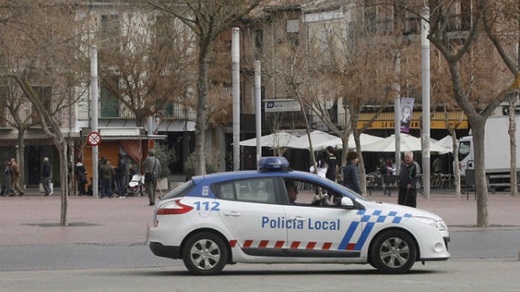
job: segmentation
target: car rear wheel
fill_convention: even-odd
[[[387,274],[394,274],[405,273],[409,271],[416,261],[417,249],[414,240],[405,232],[397,230],[390,230],[382,233],[375,239],[371,248],[370,257],[370,263],[381,272]]]
[[[216,234],[208,232],[203,232],[192,235],[186,242],[183,251],[183,260],[186,267],[191,273],[199,275],[214,275],[221,272],[228,260],[228,252],[224,241]]]

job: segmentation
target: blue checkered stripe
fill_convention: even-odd
[[[361,218],[361,222],[368,222],[383,223],[388,220],[392,223],[400,223],[403,218],[411,218],[413,214],[405,213],[401,215],[397,213],[399,212],[393,211],[387,212],[389,213],[384,215],[382,210],[374,210],[371,214],[366,211],[368,210],[358,210],[357,214],[362,216]]]
[[[406,213],[402,214],[402,215],[395,211],[391,211],[386,214],[384,214],[382,210],[375,210],[370,213],[365,210],[359,210],[356,214],[361,216],[360,221],[352,221],[338,247],[339,250],[356,251],[360,251],[365,243],[375,224],[380,223],[388,222],[395,223],[399,223],[405,218],[411,218],[413,214]],[[365,223],[365,226],[360,233],[356,231],[361,223]],[[353,236],[357,233],[360,236]],[[358,237],[356,241],[355,237]]]

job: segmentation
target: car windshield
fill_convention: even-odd
[[[356,200],[361,201],[369,201],[368,199],[358,194],[346,187],[340,184],[337,184],[338,187],[342,189],[342,193],[347,193],[351,195],[349,196]]]
[[[336,182],[332,182],[331,180],[318,176],[316,176],[317,180],[326,184],[328,184],[333,183],[335,188],[339,188],[342,194],[343,193],[348,193],[353,199],[365,201],[369,201],[368,199],[364,197],[350,189]]]

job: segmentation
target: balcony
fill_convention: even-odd
[[[117,100],[107,100],[100,100],[99,119],[135,119],[135,114],[127,107],[123,104]],[[183,120],[196,121],[196,114],[195,110],[188,108],[183,105],[179,104],[169,104],[159,111],[163,119],[170,120]]]

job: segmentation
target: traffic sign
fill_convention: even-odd
[[[101,135],[97,132],[92,132],[88,134],[87,139],[87,143],[92,146],[98,146],[101,142]]]
[[[272,100],[264,100],[265,104],[265,112],[292,112],[301,111],[301,107],[299,102],[297,100],[291,99],[276,99]]]

